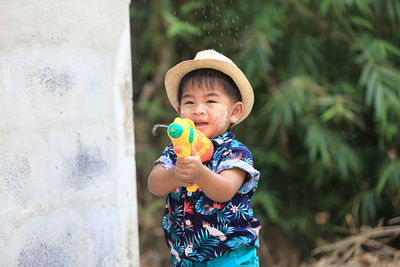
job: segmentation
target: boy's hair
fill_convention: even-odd
[[[235,102],[242,101],[242,98],[239,90],[237,86],[234,82],[231,77],[217,70],[209,68],[200,68],[202,69],[197,69],[190,72],[185,75],[181,80],[179,85],[178,94],[178,102],[180,103],[182,96],[182,92],[186,85],[190,82],[194,85],[195,81],[199,86],[204,85],[208,87],[212,87],[214,83],[219,83],[223,87],[226,94]]]

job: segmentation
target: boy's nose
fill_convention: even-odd
[[[197,104],[197,106],[196,104],[193,110],[193,113],[197,115],[203,114],[205,113],[205,109],[204,108],[201,104]]]

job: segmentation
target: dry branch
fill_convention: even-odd
[[[400,225],[394,226],[381,226],[373,228],[369,227],[364,227],[350,231],[352,235],[348,237],[330,244],[318,247],[312,251],[313,258],[309,260],[309,262],[302,264],[301,267],[306,267],[311,266],[315,267],[322,266],[350,266],[354,267],[363,266],[376,266],[376,265],[389,267],[400,266],[400,250],[392,247],[389,243],[395,239],[400,235]]]

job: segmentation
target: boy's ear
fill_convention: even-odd
[[[181,108],[179,104],[177,107],[177,109],[178,115],[181,116]]]
[[[238,121],[242,114],[244,110],[244,106],[243,102],[239,101],[232,106],[230,120],[232,124],[236,123]]]

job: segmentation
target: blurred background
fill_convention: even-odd
[[[131,2],[132,57],[138,194],[141,266],[170,266],[169,256],[163,235],[162,218],[166,198],[152,196],[147,190],[147,178],[153,163],[169,141],[162,130],[157,137],[151,134],[154,123],[169,124],[177,114],[168,101],[163,82],[168,69],[183,60],[192,59],[199,50],[214,49],[231,58],[245,72],[255,91],[255,104],[251,115],[232,131],[252,151],[256,168],[261,171],[259,187],[252,201],[256,216],[262,221],[260,257],[262,266],[298,266],[335,258],[344,265],[352,257],[361,256],[366,259],[393,262],[400,257],[399,223],[400,219],[400,136],[400,2],[396,0],[258,0],[247,1],[230,0],[204,0],[190,1],[168,0],[136,0]],[[363,242],[351,245],[329,246],[341,239],[348,240],[357,235],[369,236]],[[384,231],[380,239],[364,233]]]

